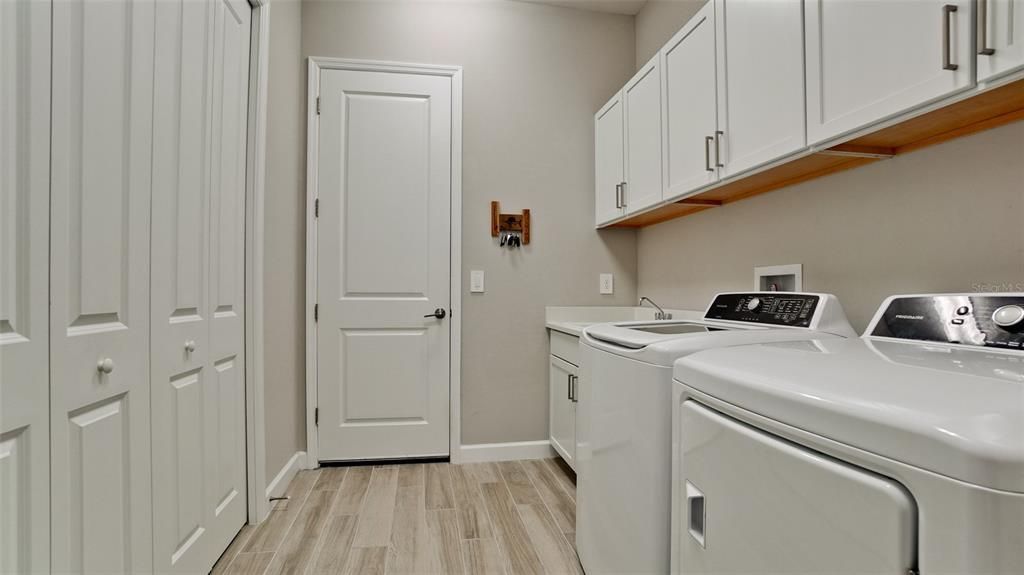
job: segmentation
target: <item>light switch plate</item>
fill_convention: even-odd
[[[470,287],[470,293],[485,293],[485,275],[483,270],[471,270]]]
[[[603,295],[609,295],[614,293],[614,285],[613,274],[600,274],[600,287],[599,292]]]

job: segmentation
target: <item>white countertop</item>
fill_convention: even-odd
[[[627,321],[639,321],[654,320],[655,309],[648,307],[599,306],[557,306],[546,308],[546,328],[577,337],[581,336],[584,329],[594,324]],[[688,320],[699,319],[703,317],[703,311],[688,310],[666,309],[673,316],[672,320]]]

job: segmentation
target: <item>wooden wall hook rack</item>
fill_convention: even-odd
[[[525,245],[529,244],[531,236],[530,229],[530,209],[524,209],[520,214],[504,214],[500,213],[500,205],[498,201],[491,201],[491,237],[498,237],[501,232],[513,232],[520,233],[522,237],[522,243]]]

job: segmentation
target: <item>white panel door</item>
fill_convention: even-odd
[[[599,226],[624,215],[621,193],[621,188],[625,178],[624,165],[624,115],[621,91],[619,92],[595,114],[595,200],[596,222]]]
[[[718,173],[715,149],[715,133],[717,128],[716,105],[715,18],[714,2],[708,2],[662,49],[663,98],[665,129],[664,155],[666,198],[681,196],[717,181]]]
[[[977,0],[977,76],[979,82],[989,81],[998,77],[1024,68],[1024,0]]]
[[[157,4],[155,107],[162,112],[154,118],[154,191],[152,217],[152,405],[163,407],[153,411],[154,567],[159,572],[207,572],[245,521],[244,400],[242,370],[243,335],[241,330],[244,162],[248,74],[249,6],[240,0],[232,5],[222,0],[169,0]]]
[[[449,449],[450,301],[452,88],[449,76],[358,71],[328,70],[321,72],[318,171],[319,218],[317,222],[319,311],[317,362],[319,421],[319,454],[321,460],[346,460],[448,455]],[[444,319],[429,316],[436,309],[445,311]]]
[[[152,2],[110,0],[102,2],[54,2],[53,11],[52,133],[50,279],[51,293],[51,405],[52,567],[54,572],[140,572],[152,568],[149,412],[149,274],[154,12]]]
[[[809,141],[813,145],[966,89],[972,86],[975,57],[972,40],[972,2],[968,0],[805,0],[806,24],[807,97],[808,111],[807,128]],[[956,8],[955,12],[947,12],[947,6]],[[948,34],[948,49],[944,38]]]
[[[0,2],[0,573],[44,573],[49,571],[49,417],[48,264],[50,128],[50,4],[26,0]]]
[[[801,0],[717,0],[716,5],[717,45],[718,117],[721,172],[722,178],[734,175],[784,157],[806,147],[806,115],[804,81],[803,5]]]
[[[656,55],[623,87],[623,106],[625,114],[625,186],[622,193],[622,198],[627,214],[634,213],[662,201],[662,138],[660,58]]]
[[[549,370],[549,429],[550,440],[552,445],[571,467],[575,469],[576,413],[574,388],[578,370],[575,366],[551,354]]]

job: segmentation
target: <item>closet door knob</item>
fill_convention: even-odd
[[[188,352],[194,352],[196,348],[196,344],[194,340],[187,340],[184,345],[185,350]]]
[[[114,362],[109,358],[105,358],[98,361],[97,366],[97,370],[101,373],[105,374],[109,374],[113,371],[114,367]]]

